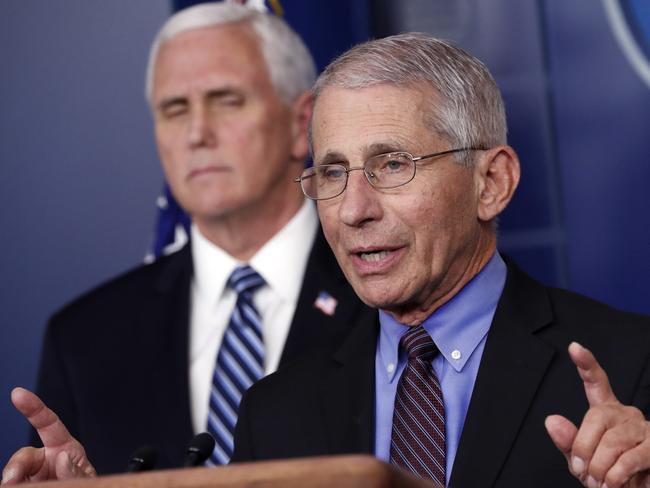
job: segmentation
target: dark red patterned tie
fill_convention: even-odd
[[[400,344],[408,353],[408,362],[399,381],[394,409],[390,457],[390,462],[403,468],[421,477],[431,479],[445,487],[445,439],[444,406],[439,381],[432,368],[431,361],[439,352],[428,333],[423,327],[419,326],[409,331],[402,337]]]

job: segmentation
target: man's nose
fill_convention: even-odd
[[[216,134],[211,120],[207,111],[201,107],[199,107],[192,111],[189,123],[188,132],[188,142],[191,147],[199,147],[212,145],[216,143]]]
[[[369,183],[363,171],[352,171],[348,173],[348,179],[346,188],[342,195],[342,198],[339,209],[339,216],[342,222],[347,225],[356,227],[361,226],[371,221],[379,220],[383,213],[378,193]]]

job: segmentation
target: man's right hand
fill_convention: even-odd
[[[24,447],[17,451],[9,460],[2,473],[2,484],[15,484],[23,482],[51,480],[62,480],[81,477],[96,477],[96,471],[89,461],[82,445],[71,435],[55,413],[46,406],[37,395],[23,388],[15,388],[11,394],[12,401],[17,410],[24,415],[37,432],[43,444],[43,448]]]

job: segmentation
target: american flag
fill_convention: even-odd
[[[333,316],[337,306],[339,302],[326,291],[321,291],[317,297],[314,303],[314,307],[320,310],[325,314],[329,316]]]
[[[188,241],[190,222],[190,218],[183,210],[176,201],[171,193],[169,187],[165,183],[162,194],[157,199],[156,204],[158,211],[155,234],[152,249],[145,257],[145,262],[151,262],[161,256],[175,251],[179,249]]]

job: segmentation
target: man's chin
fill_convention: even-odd
[[[245,207],[240,198],[222,194],[220,198],[206,198],[193,202],[193,204],[190,213],[201,217],[207,220],[218,220],[228,216],[231,214],[235,214],[240,210]]]
[[[386,310],[387,309],[393,308],[398,300],[392,293],[389,293],[384,290],[370,289],[366,287],[358,287],[353,284],[353,288],[361,300],[367,305],[373,308]]]

